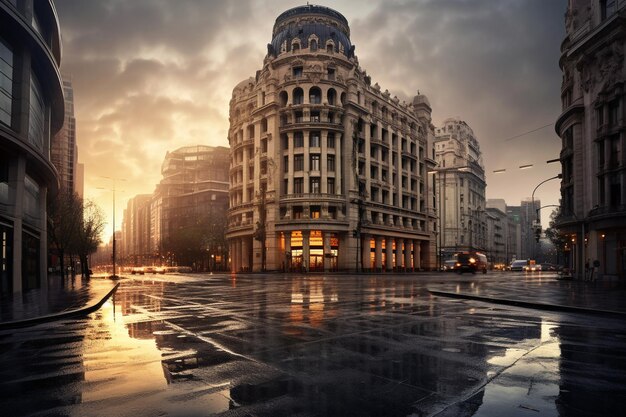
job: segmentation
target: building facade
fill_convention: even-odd
[[[556,223],[558,230],[567,235],[570,246],[569,264],[580,278],[588,265],[592,266],[596,262],[598,275],[626,278],[626,123],[624,83],[626,79],[626,3],[609,0],[569,0],[566,16],[566,37],[562,43],[559,65],[563,72],[561,92],[562,112],[554,126],[562,142],[560,157],[562,168],[561,199],[561,211]]]
[[[520,208],[521,254],[521,259],[536,259],[539,254],[539,246],[536,240],[535,232],[533,226],[537,221],[541,223],[541,210],[539,210],[541,206],[540,200],[528,198],[520,202]]]
[[[162,179],[152,196],[146,215],[150,218],[149,242],[149,252],[155,257],[150,263],[165,263],[192,262],[180,253],[181,239],[186,237],[203,239],[201,250],[209,257],[201,268],[207,269],[209,258],[215,267],[225,268],[228,256],[228,249],[225,242],[220,242],[219,235],[223,238],[228,206],[228,181],[230,157],[228,148],[197,145],[185,147],[167,153],[161,168]],[[149,262],[145,257],[143,262]]]
[[[496,218],[495,222],[499,227],[494,224],[493,228],[494,232],[493,235],[488,229],[487,237],[488,247],[492,254],[489,259],[495,263],[507,265],[513,260],[520,259],[521,254],[518,254],[518,246],[519,234],[522,229],[510,213],[510,208],[506,203],[504,199],[488,199],[486,204],[488,213],[492,216]]]
[[[151,265],[154,260],[154,251],[151,245],[150,230],[151,215],[150,210],[152,198],[151,194],[136,195],[128,201],[124,214],[122,226],[122,244],[124,256],[123,259],[126,265],[138,266],[145,265]]]
[[[242,82],[234,88],[230,106],[229,140],[231,153],[230,182],[230,204],[228,230],[232,271],[291,270],[307,271],[356,270],[412,270],[434,267],[434,215],[427,172],[433,167],[431,109],[427,98],[419,94],[408,104],[376,85],[359,65],[351,40],[347,18],[332,9],[308,4],[288,10],[277,17],[263,66],[254,77]]]
[[[77,165],[78,151],[76,139],[76,120],[74,114],[74,96],[71,78],[67,74],[62,74],[65,109],[65,114],[64,123],[62,129],[55,135],[51,145],[50,153],[50,157],[59,174],[60,190],[67,192],[75,192],[82,196],[82,189],[78,191],[77,182],[78,169]]]
[[[458,251],[485,251],[487,247],[486,240],[487,225],[485,191],[486,187],[484,168],[479,143],[473,131],[467,123],[461,120],[451,118],[445,120],[442,126],[435,130],[435,159],[438,166],[433,170],[437,186],[438,210],[441,214],[440,231],[440,254],[442,261],[449,259]]]
[[[0,246],[0,293],[15,293],[47,285],[47,221],[46,200],[57,194],[59,185],[58,174],[50,158],[51,138],[61,129],[64,119],[63,89],[59,70],[61,55],[61,43],[57,13],[53,2],[49,0],[0,0]]]

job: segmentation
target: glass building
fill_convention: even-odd
[[[0,0],[0,276],[0,292],[5,293],[16,293],[47,285],[47,223],[46,200],[57,193],[59,186],[57,172],[50,159],[51,139],[62,126],[64,118],[64,105],[63,88],[59,71],[61,55],[61,43],[58,18],[54,4],[49,0]]]

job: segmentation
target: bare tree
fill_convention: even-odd
[[[98,246],[101,242],[101,237],[104,227],[104,217],[101,209],[92,200],[85,200],[82,205],[83,216],[82,217],[82,223],[78,237],[76,251],[81,263],[81,273],[83,277],[89,277],[90,273],[88,259],[89,255],[96,252]]]
[[[48,234],[50,242],[57,252],[62,273],[66,274],[65,260],[68,256],[72,267],[75,255],[81,261],[81,272],[84,277],[88,272],[88,255],[96,251],[104,226],[103,214],[98,206],[91,201],[84,202],[76,193],[61,191],[57,199],[51,202],[48,209],[49,217],[49,225]]]
[[[82,202],[76,193],[69,192],[62,190],[55,200],[50,203],[48,210],[48,224],[49,222],[48,234],[49,240],[56,250],[60,264],[61,272],[64,276],[66,272],[65,263],[65,257],[70,256],[80,232],[82,220]]]

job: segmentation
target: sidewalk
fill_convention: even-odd
[[[547,310],[619,317],[626,319],[626,284],[618,280],[599,280],[595,282],[571,280],[557,280],[557,275],[547,274],[540,275],[528,275],[524,277],[512,277],[508,280],[505,274],[502,279],[481,281],[478,275],[471,282],[451,283],[429,286],[430,293],[436,296],[469,299],[500,304]]]
[[[98,309],[113,293],[117,289],[118,283],[102,277],[93,277],[87,280],[77,276],[73,278],[50,275],[48,279],[48,287],[28,291],[21,295],[15,296],[11,294],[0,297],[0,329],[27,326],[53,320],[87,314]]]

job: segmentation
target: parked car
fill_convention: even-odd
[[[453,272],[455,269],[456,260],[446,260],[442,266],[442,271]]]
[[[139,274],[143,275],[145,272],[143,267],[132,267],[131,272],[131,274],[136,275],[134,274]]]
[[[525,267],[529,264],[527,260],[514,260],[510,265],[508,269],[511,271],[524,271]]]
[[[529,272],[538,272],[542,271],[542,266],[539,264],[529,264],[524,267],[524,271]]]
[[[474,274],[478,271],[482,271],[483,275],[487,273],[488,265],[487,257],[483,254],[479,252],[460,252],[455,255],[455,271],[460,274],[464,272],[470,272]]]

